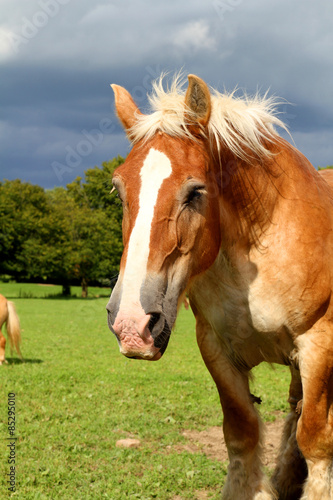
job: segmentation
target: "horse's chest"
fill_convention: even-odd
[[[292,336],[287,326],[285,310],[274,297],[271,302],[267,299],[250,293],[247,297],[241,294],[237,291],[233,298],[226,298],[221,306],[221,315],[211,314],[213,328],[224,344],[229,356],[238,365],[250,368],[264,361],[283,364],[288,363],[290,353],[294,346]]]
[[[258,331],[263,333],[268,332],[278,332],[283,326],[287,325],[289,318],[285,305],[278,294],[272,289],[267,288],[266,289],[258,289],[250,287],[248,295],[248,315],[251,326]]]
[[[249,367],[253,366],[264,360],[271,362],[285,363],[293,346],[292,336],[288,327],[288,313],[283,301],[273,286],[262,285],[260,282],[255,285],[234,283],[232,279],[219,279],[211,276],[210,285],[214,279],[214,287],[209,289],[203,286],[197,287],[197,300],[200,305],[199,309],[224,344],[230,355],[239,363]]]

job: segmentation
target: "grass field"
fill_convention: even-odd
[[[200,491],[207,491],[211,499],[218,499],[225,478],[226,465],[209,459],[202,453],[177,452],[175,446],[187,442],[181,432],[186,429],[201,430],[223,422],[215,387],[202,361],[195,341],[194,320],[190,312],[182,310],[167,350],[161,361],[152,363],[126,359],[119,354],[116,340],[107,328],[105,307],[109,290],[89,289],[90,299],[75,298],[63,299],[57,296],[61,288],[24,284],[0,284],[0,292],[15,302],[22,326],[22,353],[26,361],[22,363],[7,350],[8,365],[0,366],[0,498],[39,499],[154,499],[195,499]],[[253,392],[264,400],[260,408],[264,420],[273,420],[276,411],[287,411],[288,370],[282,367],[272,368],[262,365],[255,370]],[[16,493],[8,492],[8,449],[7,406],[8,393],[15,393],[16,429]],[[139,448],[124,449],[115,447],[116,441],[126,437],[134,437],[141,441]]]

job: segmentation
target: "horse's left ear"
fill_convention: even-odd
[[[201,79],[195,75],[188,75],[189,85],[185,97],[185,106],[192,111],[190,119],[195,121],[201,125],[206,126],[209,120],[211,111],[211,98],[209,90],[207,84]]]
[[[111,85],[115,95],[115,100],[116,112],[126,131],[136,124],[138,116],[142,115],[142,114],[133,99],[129,92],[124,88],[115,84]]]

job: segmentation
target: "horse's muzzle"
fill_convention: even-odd
[[[167,346],[171,331],[162,315],[157,313],[125,316],[120,311],[114,321],[112,315],[109,310],[108,315],[108,324],[110,329],[115,335],[118,341],[120,352],[128,358],[150,360],[157,360],[161,358]]]

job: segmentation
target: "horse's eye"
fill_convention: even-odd
[[[189,194],[187,198],[186,203],[189,204],[193,201],[198,198],[200,198],[200,197],[202,193],[197,189],[193,189]]]
[[[123,202],[123,201],[120,195],[118,189],[117,191],[116,187],[113,187],[110,193],[110,194],[115,193],[114,195],[118,202],[118,200],[120,200],[122,204]]]
[[[111,193],[115,192],[115,197],[123,203],[125,197],[124,194],[124,190],[122,184],[117,180],[118,181],[113,181],[113,187],[111,191]]]
[[[188,194],[185,203],[186,205],[190,205],[193,204],[201,198],[204,192],[204,188],[201,186],[195,186]]]

